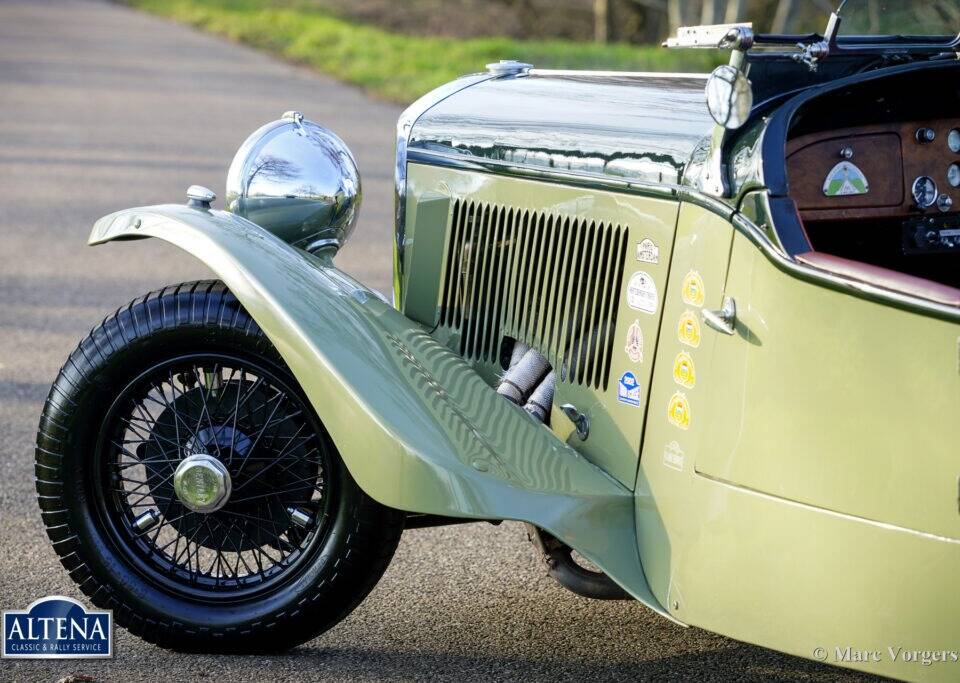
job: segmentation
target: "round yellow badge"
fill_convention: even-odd
[[[676,392],[671,398],[668,406],[667,417],[670,423],[679,428],[685,430],[689,428],[691,417],[689,404],[684,394],[680,392]]]
[[[684,278],[681,289],[682,299],[686,304],[699,307],[703,305],[705,297],[705,290],[702,278],[697,271],[690,271]]]
[[[680,342],[694,348],[699,348],[701,336],[699,319],[694,312],[687,310],[681,315],[678,326],[678,337]]]
[[[690,355],[686,352],[681,351],[676,357],[673,370],[673,377],[676,383],[686,388],[693,389],[696,383],[695,370],[693,360]]]

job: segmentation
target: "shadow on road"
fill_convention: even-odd
[[[882,680],[840,670],[747,645],[740,644],[723,650],[672,655],[654,660],[636,660],[599,664],[594,661],[584,662],[523,658],[500,658],[436,652],[392,652],[343,648],[300,649],[291,654],[297,658],[309,660],[319,673],[362,679],[408,680],[413,671],[419,679],[462,681],[484,673],[498,680],[525,677],[562,680],[664,680],[707,681],[714,680],[823,681]]]

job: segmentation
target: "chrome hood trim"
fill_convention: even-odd
[[[430,109],[445,99],[461,91],[484,81],[496,78],[496,74],[487,72],[465,76],[443,85],[422,96],[402,112],[398,120],[394,176],[395,186],[395,235],[394,276],[394,301],[398,306],[400,299],[400,286],[403,263],[403,253],[405,234],[406,203],[407,157],[410,136],[417,121]]]

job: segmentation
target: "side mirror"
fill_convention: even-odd
[[[752,108],[753,100],[752,88],[750,82],[741,70],[729,65],[723,65],[716,68],[709,77],[705,90],[708,108],[713,119],[721,126],[726,129],[731,130],[741,127],[746,121]]]

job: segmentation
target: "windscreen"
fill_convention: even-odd
[[[960,33],[960,0],[848,0],[838,5],[842,20],[839,36],[868,35],[879,35],[908,37],[930,37],[943,36],[950,39]]]

